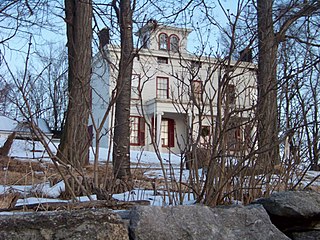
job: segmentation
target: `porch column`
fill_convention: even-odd
[[[192,139],[193,137],[193,130],[192,132],[193,128],[193,118],[192,113],[189,112],[188,115],[188,137]]]
[[[157,144],[159,148],[160,153],[161,151],[162,146],[161,139],[161,124],[163,112],[157,112],[156,115],[156,135],[157,133],[156,140]]]

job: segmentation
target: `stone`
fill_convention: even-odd
[[[186,240],[190,239],[197,240],[207,240],[211,239],[220,240],[234,240],[239,239],[258,240],[271,239],[275,240],[279,239],[289,239],[272,224],[267,213],[262,206],[256,205],[245,207],[239,206],[210,208],[205,206],[194,205],[192,206],[178,206],[168,207],[140,206],[131,210],[130,217],[129,233],[131,239],[138,240],[156,239],[159,240],[164,239]]]
[[[294,240],[320,240],[320,230],[316,231],[312,231],[302,232],[296,232],[292,233],[292,237],[290,237]]]
[[[290,191],[286,192],[281,192],[272,194],[269,198],[265,198],[256,200],[253,204],[262,204],[270,216],[271,221],[277,228],[283,232],[288,236],[293,239],[318,239],[320,240],[320,193],[309,191]],[[316,238],[313,236],[317,236]]]
[[[13,215],[0,215],[0,239],[13,240],[17,239],[32,240],[45,239],[43,240],[62,239],[66,239],[73,240],[77,239],[86,240],[92,239],[101,240],[128,240],[128,230],[119,216],[107,209],[101,209],[97,210],[64,211],[50,212],[22,213],[16,213]]]
[[[320,193],[309,191],[288,191],[282,192],[272,194],[269,198],[263,198],[257,200],[253,203],[262,204],[267,211],[270,215],[290,217],[297,218],[311,218],[320,215]]]

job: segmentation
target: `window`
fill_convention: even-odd
[[[170,51],[177,52],[178,52],[179,48],[179,38],[175,35],[171,35],[170,38]]]
[[[241,149],[243,142],[243,132],[241,126],[241,119],[237,118],[232,118],[234,119],[230,119],[230,121],[227,125],[227,149],[234,151],[241,150]]]
[[[168,99],[169,97],[169,78],[165,77],[157,77],[157,98],[164,99]]]
[[[210,142],[211,129],[210,126],[201,126],[200,133],[201,138],[200,139],[200,143],[202,147],[207,147]]]
[[[144,118],[143,118],[139,116],[134,116],[130,117],[130,145],[139,146],[144,146],[145,142],[145,125]]]
[[[157,57],[157,62],[161,64],[168,64],[168,58],[166,57]]]
[[[194,80],[193,79],[192,84],[193,95],[196,101],[200,101],[201,100],[202,90],[202,84],[201,80]]]
[[[131,91],[131,99],[140,99],[140,75],[138,74],[132,74]]]
[[[162,50],[168,50],[168,38],[167,34],[163,33],[162,32],[159,36],[159,49]]]
[[[202,137],[206,137],[210,135],[210,126],[202,126],[201,129],[200,133]]]
[[[229,84],[228,84],[226,88],[226,105],[235,105],[236,103],[236,90],[235,85]]]
[[[149,48],[150,43],[149,39],[150,39],[149,33],[148,35],[147,33],[143,35],[142,42],[142,48],[146,48],[145,49]]]
[[[191,61],[190,66],[191,64],[191,69],[195,71],[199,71],[197,70],[199,69],[202,67],[202,63],[199,61]]]
[[[161,122],[161,141],[162,147],[174,147],[174,120],[172,119],[163,118]]]

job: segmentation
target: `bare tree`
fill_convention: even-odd
[[[258,36],[259,55],[258,68],[258,102],[257,115],[259,120],[258,127],[258,141],[260,154],[258,159],[263,163],[269,163],[272,165],[279,163],[279,141],[278,136],[279,132],[278,113],[277,96],[278,83],[277,78],[278,45],[285,40],[287,31],[299,18],[310,15],[319,10],[320,6],[319,1],[295,1],[285,4],[284,5],[277,19],[278,20],[285,16],[287,18],[280,24],[278,32],[274,30],[273,10],[274,2],[271,0],[257,0]]]
[[[70,164],[77,169],[81,169],[84,165],[88,163],[89,157],[90,136],[88,130],[88,123],[90,107],[90,87],[91,65],[92,50],[91,46],[92,36],[92,4],[91,0],[74,0],[72,1],[66,0],[65,4],[68,45],[68,60],[69,64],[68,73],[68,86],[69,98],[68,107],[66,115],[66,121],[64,125],[63,133],[58,153],[58,157],[62,160]]]
[[[126,180],[131,179],[130,166],[130,110],[131,88],[132,71],[134,54],[133,43],[133,34],[132,36],[133,26],[132,17],[134,9],[135,1],[131,7],[131,0],[120,0],[119,5],[117,5],[117,1],[113,1],[113,7],[116,13],[120,30],[121,52],[117,82],[117,94],[116,103],[114,132],[113,145],[113,170],[115,178]]]

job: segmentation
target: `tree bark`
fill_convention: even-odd
[[[293,12],[286,17],[280,27],[278,32],[274,33],[273,10],[273,0],[257,0],[258,36],[258,48],[259,52],[257,84],[258,90],[258,102],[257,109],[258,127],[257,131],[259,150],[259,160],[263,166],[271,166],[276,164],[280,161],[278,132],[279,133],[278,115],[277,92],[278,85],[277,80],[277,69],[278,47],[280,42],[285,41],[287,31],[293,23],[302,17],[311,15],[320,9],[320,2],[315,0],[311,1],[297,2],[294,6],[288,6],[288,13],[291,9]]]
[[[92,4],[91,0],[65,0],[65,6],[67,30],[67,35],[68,41],[67,45],[68,49],[68,61],[69,65],[68,70],[68,87],[69,99],[65,122],[60,146],[59,147],[58,156],[61,160],[70,164],[75,168],[80,169],[88,162],[90,141],[90,137],[88,131],[88,123],[90,107],[90,88],[91,66],[92,48],[91,50],[92,32]]]
[[[257,0],[258,12],[257,11],[258,22],[258,42],[259,53],[257,83],[258,91],[258,104],[257,108],[258,126],[258,133],[259,157],[258,161],[260,161],[262,167],[268,167],[272,164],[278,163],[279,161],[278,118],[277,95],[277,79],[276,75],[277,65],[277,59],[278,43],[276,39],[273,26],[272,10],[273,0]]]
[[[130,110],[131,88],[131,82],[133,63],[133,47],[132,24],[132,17],[131,0],[120,0],[119,8],[116,7],[115,3],[113,5],[117,13],[120,28],[121,40],[121,52],[117,82],[117,94],[115,114],[115,125],[113,143],[113,167],[114,177],[119,179],[126,180],[131,179],[130,166]]]

